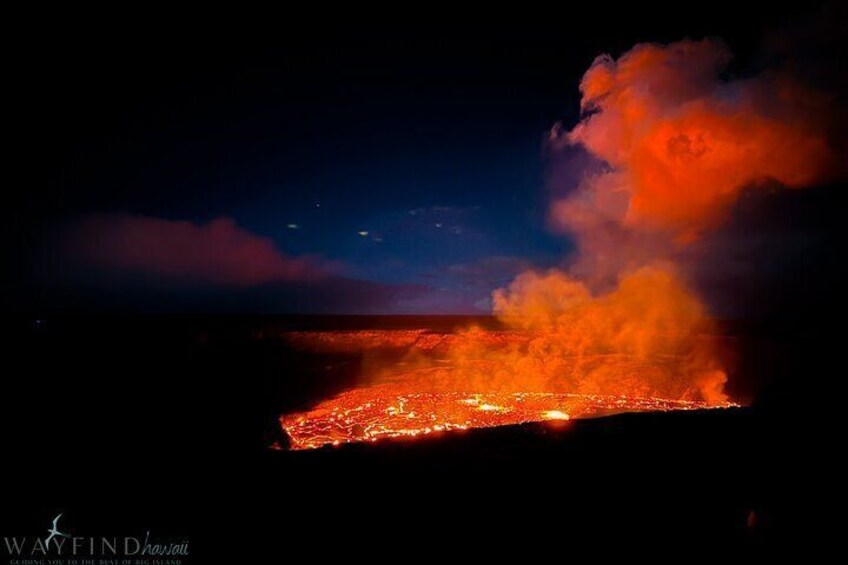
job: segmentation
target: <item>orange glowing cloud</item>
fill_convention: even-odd
[[[622,275],[616,287],[609,292],[593,295],[582,281],[556,270],[545,273],[528,272],[521,275],[508,287],[494,292],[494,313],[509,326],[527,333],[531,338],[520,347],[497,354],[502,378],[526,390],[548,390],[690,399],[699,398],[712,402],[723,402],[728,398],[721,392],[727,375],[721,369],[714,343],[708,337],[712,324],[701,301],[686,287],[670,265],[653,265]]]
[[[592,192],[590,209],[567,201],[554,208],[554,221],[562,228],[580,233],[586,212],[611,219],[638,230],[667,230],[682,241],[691,240],[721,220],[723,213],[745,187],[770,179],[789,187],[803,187],[826,179],[834,167],[835,157],[825,136],[824,119],[827,99],[781,74],[772,74],[729,83],[720,79],[731,57],[724,43],[709,39],[701,41],[683,41],[666,46],[651,44],[638,45],[616,60],[606,55],[596,59],[581,81],[583,119],[571,132],[553,131],[554,140],[582,146],[609,166],[608,173],[584,179],[581,190]]]
[[[722,388],[727,380],[718,343],[710,337],[712,324],[707,309],[674,262],[683,249],[706,235],[747,187],[774,182],[797,189],[826,179],[835,170],[835,157],[826,135],[827,98],[800,85],[786,74],[774,73],[729,83],[721,78],[732,56],[722,42],[710,39],[661,45],[639,44],[616,60],[606,55],[597,58],[581,80],[583,118],[570,132],[557,125],[550,134],[553,148],[581,146],[601,165],[584,169],[577,187],[553,202],[550,213],[556,227],[574,235],[579,249],[569,271],[525,272],[510,285],[493,293],[494,313],[509,326],[528,335],[526,343],[497,351],[486,350],[478,333],[469,332],[456,350],[457,365],[475,367],[469,360],[487,359],[491,364],[483,380],[524,390],[564,390],[573,392],[695,398],[720,403],[727,400]],[[475,378],[475,370],[467,370],[463,378]]]

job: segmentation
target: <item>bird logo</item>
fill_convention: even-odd
[[[58,530],[57,524],[63,513],[61,513],[55,517],[52,522],[52,528],[48,529],[49,536],[46,538],[45,545],[46,548],[49,548],[49,542],[58,536],[66,538],[70,538],[71,536]],[[56,541],[57,548],[59,546],[58,541]]]

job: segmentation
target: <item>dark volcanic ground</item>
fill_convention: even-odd
[[[300,547],[312,556],[381,555],[403,559],[396,551],[418,557],[501,556],[516,549],[523,558],[606,554],[609,550],[727,548],[748,553],[804,543],[821,529],[806,509],[818,478],[816,446],[809,429],[816,405],[799,400],[798,379],[827,365],[824,346],[807,325],[727,324],[726,334],[737,346],[731,391],[739,399],[753,401],[747,408],[693,413],[637,414],[571,422],[565,427],[531,425],[470,431],[441,438],[300,452],[269,451],[279,413],[299,409],[355,384],[362,360],[358,355],[318,356],[290,351],[278,337],[283,330],[429,327],[443,332],[467,320],[452,318],[119,318],[7,320],[4,327],[6,355],[1,406],[4,480],[2,535],[41,535],[57,512],[64,512],[66,528],[76,535],[121,535],[147,531],[191,540],[191,563],[285,562]]]

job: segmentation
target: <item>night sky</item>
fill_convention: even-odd
[[[568,8],[570,16],[539,13],[528,19],[449,18],[433,15],[369,18],[366,14],[277,18],[257,22],[140,16],[103,23],[93,15],[75,13],[46,20],[22,17],[26,37],[6,72],[13,77],[14,169],[22,173],[9,187],[4,255],[12,273],[5,278],[4,307],[27,312],[111,310],[343,313],[488,313],[490,292],[526,268],[559,266],[573,250],[573,241],[548,229],[547,208],[550,199],[544,139],[556,121],[570,127],[578,120],[579,78],[597,54],[619,54],[638,42],[721,36],[735,52],[734,70],[756,64],[760,37],[774,26],[814,9],[810,7],[743,11],[729,2],[652,8],[642,3],[636,9]],[[158,247],[149,264],[109,262],[111,255],[79,262],[73,251],[74,235],[95,225]]]

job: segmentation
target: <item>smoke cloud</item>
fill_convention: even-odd
[[[552,148],[579,147],[598,160],[598,166],[581,177],[575,189],[553,203],[550,216],[555,227],[576,237],[581,251],[574,271],[604,282],[623,270],[640,266],[653,259],[668,259],[718,226],[744,189],[777,183],[788,188],[802,188],[830,179],[839,165],[827,137],[827,125],[833,99],[804,85],[786,71],[770,71],[754,77],[728,81],[722,79],[732,55],[720,40],[707,39],[699,41],[686,40],[668,45],[639,44],[616,60],[608,55],[597,57],[580,83],[582,119],[570,132],[557,125],[551,133]]]
[[[743,192],[776,185],[795,190],[830,180],[840,166],[826,131],[834,99],[803,84],[786,71],[774,71],[735,80],[724,79],[732,55],[723,41],[709,39],[668,44],[639,44],[616,59],[608,55],[597,57],[580,81],[582,119],[571,131],[555,125],[548,139],[554,160],[554,185],[569,181],[555,176],[565,170],[572,176],[575,149],[591,157],[581,170],[575,187],[553,201],[549,214],[554,228],[574,237],[579,248],[568,271],[521,273],[509,287],[493,292],[494,313],[509,326],[535,335],[527,346],[499,356],[500,365],[507,378],[544,388],[613,394],[646,394],[723,401],[726,378],[715,343],[705,338],[713,326],[709,315],[681,268],[681,259],[713,233]]]

